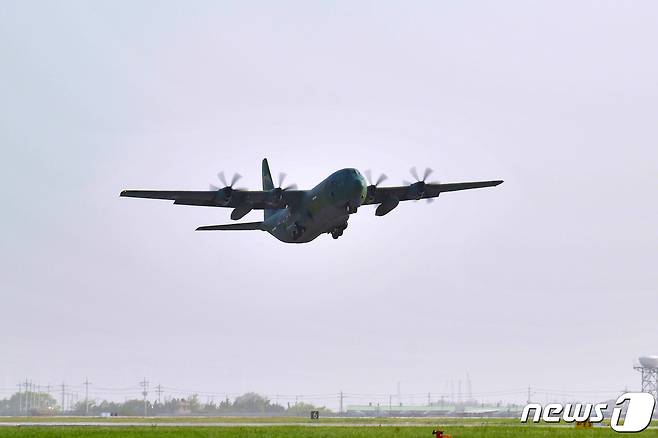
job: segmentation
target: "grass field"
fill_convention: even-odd
[[[0,437],[19,437],[52,438],[66,437],[97,438],[172,438],[176,437],[205,438],[272,438],[295,437],[324,438],[404,438],[417,437],[434,438],[431,433],[434,428],[441,430],[455,438],[505,438],[510,437],[549,438],[576,437],[580,438],[619,437],[619,435],[607,426],[597,426],[590,429],[578,429],[572,425],[523,425],[516,419],[435,418],[326,418],[316,421],[300,417],[170,417],[148,418],[131,417],[117,418],[64,417],[0,417]],[[658,429],[651,428],[635,436],[658,437]],[[100,422],[108,425],[77,425],[84,422]],[[184,427],[177,426],[176,423],[186,423]],[[48,426],[37,423],[49,422]],[[52,425],[54,422],[67,425]]]
[[[418,437],[433,438],[431,426],[413,426],[405,427],[389,426],[345,427],[323,426],[312,427],[304,426],[273,426],[257,427],[251,426],[221,427],[187,427],[143,426],[125,427],[121,426],[105,427],[64,427],[60,426],[50,427],[32,426],[28,427],[0,427],[0,437],[23,437],[48,438],[71,437],[98,438],[117,438],[121,437],[136,438],[172,438],[176,437],[205,438],[273,438],[296,437],[321,438],[405,438]],[[605,426],[585,430],[567,427],[529,426],[513,426],[493,425],[491,426],[448,426],[440,428],[446,433],[451,434],[453,438],[495,438],[518,437],[538,438],[542,437],[551,438],[575,437],[586,438],[611,437],[620,435]],[[658,430],[653,429],[642,432],[639,436],[658,436]]]
[[[382,417],[378,418],[366,417],[359,418],[349,417],[326,417],[316,420],[312,420],[308,417],[291,417],[287,416],[265,417],[248,417],[244,416],[236,417],[215,417],[201,416],[167,417],[66,417],[60,416],[56,417],[38,416],[34,417],[0,417],[0,423],[78,423],[82,422],[133,423],[157,424],[164,423],[263,423],[272,424],[283,423],[288,424],[292,423],[299,424],[361,424],[383,425],[390,424],[423,425],[449,424],[488,425],[516,425],[520,422],[514,418],[467,418],[445,417],[439,418],[417,417]]]

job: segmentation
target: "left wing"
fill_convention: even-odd
[[[496,180],[492,181],[484,181],[436,184],[425,183],[421,181],[407,186],[385,187],[368,186],[368,191],[364,205],[373,204],[380,204],[386,201],[395,199],[399,201],[414,200],[432,198],[438,197],[441,193],[479,188],[496,186],[504,182],[501,180]]]
[[[214,191],[167,191],[145,190],[123,190],[119,196],[126,197],[171,200],[178,205],[187,205],[217,207],[261,209],[279,209],[298,203],[305,194],[305,190],[284,190],[276,189],[265,191],[252,191],[227,188]]]

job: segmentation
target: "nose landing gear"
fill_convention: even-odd
[[[345,207],[345,210],[348,215],[356,213],[358,209],[358,206],[350,203],[347,203]]]

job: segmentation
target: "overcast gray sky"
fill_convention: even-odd
[[[143,376],[167,386],[231,392],[254,390],[265,393],[394,392],[399,381],[403,392],[441,391],[469,371],[475,393],[528,386],[574,390],[637,388],[640,380],[630,365],[639,354],[658,353],[658,252],[656,181],[658,166],[658,5],[654,2],[287,2],[52,2],[4,1],[0,13],[0,122],[2,213],[0,315],[0,386],[5,394],[26,376],[43,384],[67,382],[79,385],[86,375],[99,386],[133,387]],[[390,185],[400,183],[412,165],[433,167],[440,181],[505,179],[498,188],[446,194],[433,204],[407,202],[388,216],[375,218],[373,207],[363,207],[339,241],[325,235],[307,245],[286,245],[260,232],[194,233],[197,225],[229,222],[229,210],[173,206],[168,202],[118,198],[122,188],[206,189],[219,170],[244,174],[243,185],[260,187],[260,159],[268,156],[273,172],[286,171],[290,181],[308,189],[338,168],[353,167],[388,173]],[[259,211],[244,220],[260,220]]]

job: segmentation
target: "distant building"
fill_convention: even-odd
[[[516,406],[507,406],[481,405],[468,406],[452,404],[412,405],[367,404],[369,405],[348,405],[345,412],[347,416],[360,417],[472,417],[506,417],[519,416],[521,412],[520,408]]]

